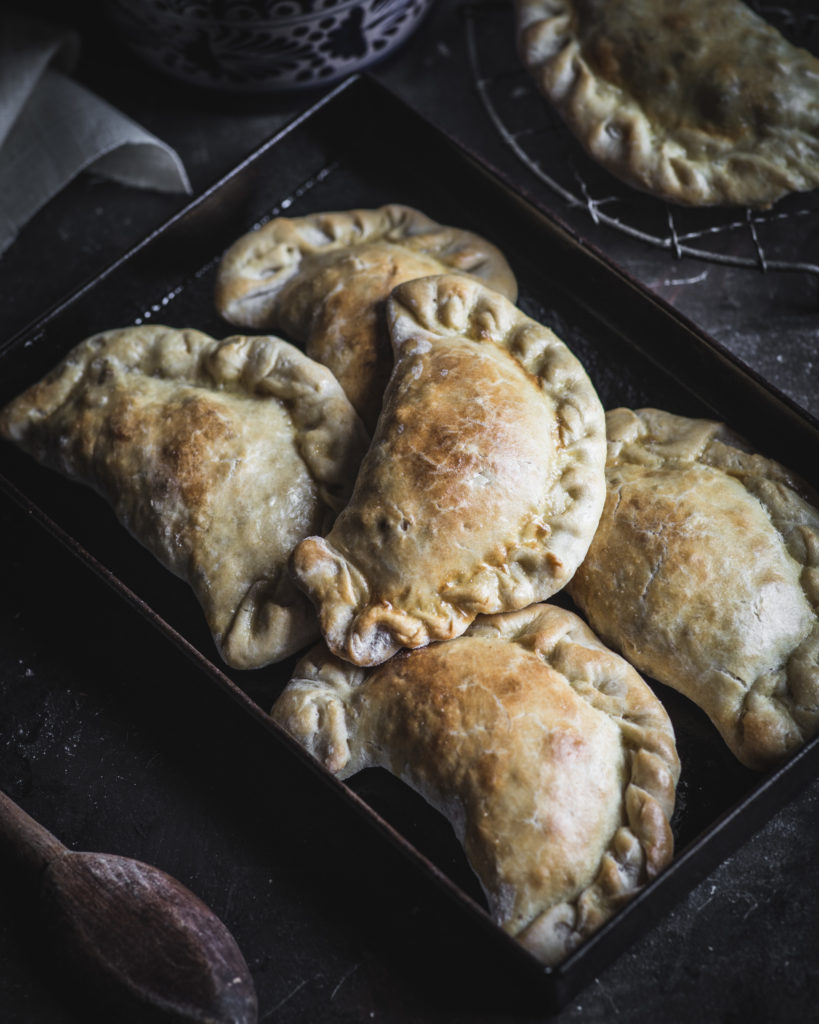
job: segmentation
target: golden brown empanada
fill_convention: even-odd
[[[819,59],[792,44],[740,0],[633,0],[617,3],[610,0],[517,0],[518,42],[524,65],[590,154],[607,169],[635,187],[676,202],[697,205],[730,204],[768,205],[789,191],[806,191],[819,185]]]
[[[383,766],[415,789],[449,819],[484,890],[492,917],[546,963],[557,963],[668,863],[674,850],[670,825],[679,767],[672,726],[663,707],[637,673],[622,658],[605,648],[577,616],[555,606],[540,604],[515,612],[478,619],[459,639],[400,654],[376,669],[363,670],[333,657],[322,643],[303,659],[272,711],[273,718],[329,770],[344,779],[368,766]]]
[[[453,271],[471,274],[514,301],[518,288],[513,274],[500,250],[473,233],[440,225],[413,208],[394,204],[371,210],[319,213],[299,218],[278,218],[239,239],[226,253],[219,269],[216,291],[216,307],[227,320],[242,327],[280,329],[305,346],[308,355],[330,367],[369,429],[373,428],[380,409],[383,392],[393,364],[383,316],[383,303],[393,288],[403,281]]]
[[[97,489],[112,505],[119,519],[165,566],[190,583],[203,608],[217,646],[228,664],[251,669],[287,656],[319,636],[314,613],[287,573],[287,561],[297,540],[326,526],[345,501],[367,441],[363,426],[330,372],[290,345],[274,337],[235,337],[219,342],[197,331],[147,326],[108,331],[81,342],[52,373],[0,412],[0,433],[44,463]]]
[[[317,606],[324,637],[334,654],[361,665],[378,664],[404,646],[411,648],[460,635],[477,614],[512,610],[549,597],[566,583],[586,553],[604,501],[605,421],[600,401],[580,362],[549,329],[533,321],[500,295],[464,276],[448,275],[406,282],[393,292],[386,309],[396,362],[373,441],[363,462],[352,497],[326,538],[314,536],[298,544],[292,563],[298,581]]]
[[[794,751],[819,730],[819,512],[799,494],[800,483],[778,463],[750,453],[718,422],[690,419],[651,409],[608,412],[607,504],[587,556],[568,588],[596,632],[643,672],[687,695],[708,714],[735,755],[749,767],[763,768]]]

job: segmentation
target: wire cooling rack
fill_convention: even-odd
[[[819,276],[819,190],[786,197],[769,210],[742,208],[690,208],[671,205],[622,184],[589,158],[539,91],[518,58],[513,4],[489,0],[463,7],[468,56],[474,83],[493,126],[519,159],[570,208],[584,210],[593,223],[607,226],[678,257],[686,256],[717,263],[766,271],[797,271]],[[819,54],[819,14],[815,0],[795,1],[789,5],[749,4],[794,42]]]

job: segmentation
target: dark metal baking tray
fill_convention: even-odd
[[[330,93],[144,242],[24,332],[0,344],[0,401],[4,402],[49,370],[75,343],[98,330],[146,322],[195,327],[219,338],[235,332],[214,313],[213,280],[221,253],[236,237],[272,216],[400,202],[419,207],[437,220],[480,232],[504,249],[520,281],[520,308],[553,328],[583,361],[606,407],[655,405],[684,415],[722,418],[760,450],[799,471],[815,487],[819,425],[709,339],[372,80],[355,77]],[[526,993],[543,1013],[563,1004],[757,828],[818,771],[819,741],[812,742],[780,768],[759,776],[736,763],[705,716],[686,699],[658,685],[676,729],[683,770],[673,823],[677,853],[673,864],[562,964],[548,970],[492,923],[484,909],[479,889],[448,826],[414,794],[382,771],[370,770],[343,784],[313,764],[328,786],[390,839],[439,887],[475,949],[476,961],[490,962],[500,985]],[[119,526],[105,503],[91,491],[46,470],[8,444],[0,446],[0,485],[186,653],[202,670],[297,757],[314,763],[268,719],[267,711],[288,678],[292,661],[245,674],[221,666],[194,596]]]

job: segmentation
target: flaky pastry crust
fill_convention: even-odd
[[[608,412],[607,500],[600,523],[587,557],[567,588],[598,634],[643,672],[687,695],[708,714],[734,754],[750,768],[766,768],[799,748],[819,727],[819,512],[800,493],[803,484],[778,463],[747,451],[739,439],[718,422],[685,418],[654,409],[619,409]]]
[[[239,239],[224,255],[217,277],[215,306],[228,322],[252,329],[280,329],[305,346],[308,355],[330,367],[370,431],[380,411],[382,395],[392,367],[390,346],[384,323],[383,303],[394,287],[406,280],[453,271],[468,273],[514,301],[518,292],[515,278],[500,250],[474,233],[441,225],[414,208],[393,204],[374,209],[319,213],[297,218],[278,217]]]
[[[550,596],[564,585],[584,557],[604,501],[605,423],[599,399],[581,364],[553,332],[528,317],[502,296],[463,276],[448,275],[407,282],[393,291],[387,310],[396,363],[373,441],[359,472],[353,495],[326,538],[311,536],[297,546],[292,561],[295,576],[318,608],[322,631],[331,651],[361,666],[381,663],[403,646],[413,648],[460,635],[477,615],[517,609]]]
[[[661,704],[630,665],[602,645],[578,616],[555,606],[540,604],[516,612],[480,618],[459,639],[400,654],[376,669],[364,670],[333,657],[322,643],[303,659],[272,711],[273,718],[330,771],[344,779],[369,766],[382,766],[406,782],[449,819],[485,892],[492,917],[546,963],[555,965],[670,861],[674,846],[669,822],[680,770],[672,726]]]
[[[13,401],[0,412],[0,433],[45,464],[93,487],[109,501],[121,522],[171,571],[191,583],[223,658],[234,667],[253,668],[282,658],[315,640],[319,632],[312,609],[289,577],[286,564],[295,544],[306,535],[326,527],[345,501],[368,439],[362,425],[330,371],[277,337],[233,337],[220,342],[196,330],[177,330],[157,325],[127,328],[98,334],[77,345],[47,377]]]
[[[767,206],[787,192],[811,190],[819,184],[819,59],[791,43],[740,0],[629,0],[628,4],[601,0],[516,0],[519,51],[527,70],[593,158],[629,184],[674,202],[697,205],[732,204]]]

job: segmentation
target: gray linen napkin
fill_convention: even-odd
[[[191,193],[191,188],[184,166],[173,149],[68,76],[80,50],[77,36],[42,24],[14,20],[0,15],[0,254],[9,247],[24,224],[80,171],[89,170],[127,185],[161,191]]]

